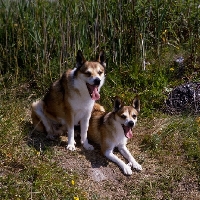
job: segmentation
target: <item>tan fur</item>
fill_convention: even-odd
[[[97,103],[95,103],[93,109],[92,113],[93,111],[93,114],[95,110],[96,111],[105,112],[105,111],[104,107]]]
[[[133,106],[123,106],[120,99],[118,98],[115,99],[115,106],[113,112],[108,112],[102,111],[101,107],[96,105],[95,110],[94,108],[91,116],[90,121],[88,132],[88,138],[94,142],[100,144],[102,153],[109,159],[111,160],[121,167],[124,173],[128,175],[132,174],[131,167],[135,168],[140,171],[143,168],[135,160],[130,153],[126,147],[127,139],[124,132],[122,125],[131,126],[131,130],[135,125],[137,120],[137,116],[140,110],[140,103],[137,97],[133,101]],[[121,160],[113,154],[113,151],[116,146],[122,154],[129,162],[128,166]]]
[[[90,116],[92,111],[95,100],[92,98],[99,98],[99,95],[97,95],[99,91],[104,82],[105,60],[104,51],[100,52],[99,57],[97,61],[86,61],[83,56],[81,51],[78,51],[76,61],[77,59],[77,68],[68,70],[64,73],[60,79],[54,82],[42,100],[37,101],[32,104],[32,113],[31,115],[33,124],[35,129],[39,131],[45,131],[48,133],[47,138],[53,139],[55,135],[59,135],[64,132],[68,131],[68,144],[67,148],[70,150],[75,150],[74,141],[74,125],[81,124],[81,142],[86,149],[93,149],[93,147],[88,144],[87,137],[87,132],[89,121]],[[93,93],[96,95],[91,95],[87,85],[88,84],[93,87],[98,87],[98,91]]]

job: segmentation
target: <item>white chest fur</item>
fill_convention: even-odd
[[[117,122],[115,122],[115,129],[116,131],[114,137],[116,147],[117,146],[124,144],[126,145],[128,139],[125,137],[123,127],[122,129],[122,125]]]
[[[86,119],[90,118],[91,112],[93,108],[95,100],[92,100],[87,88],[86,83],[77,77],[78,78],[74,79],[72,87],[73,87],[74,91],[75,92],[72,92],[69,99],[68,98],[69,103],[70,103],[74,118],[74,124],[77,125],[81,119],[86,118]],[[72,70],[71,75],[72,78],[73,76],[74,70]]]
[[[80,120],[84,118],[86,119],[90,118],[92,109],[94,104],[94,103],[93,99],[90,103],[80,102],[76,102],[76,107],[74,107],[74,122],[76,126]]]

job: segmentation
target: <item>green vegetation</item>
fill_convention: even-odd
[[[140,182],[140,186],[133,183],[134,188],[129,185],[123,187],[136,199],[154,199],[159,190],[164,199],[179,199],[183,196],[177,196],[171,191],[177,188],[182,176],[189,177],[197,177],[198,184],[200,184],[200,121],[198,116],[187,115],[169,116],[160,112],[169,89],[186,81],[200,81],[200,26],[200,5],[198,0],[175,1],[167,0],[137,0],[127,1],[117,0],[108,1],[104,0],[94,1],[65,0],[57,1],[39,0],[35,1],[17,0],[0,0],[0,169],[0,198],[5,199],[72,199],[77,196],[81,199],[86,199],[85,190],[75,184],[83,177],[72,172],[65,172],[54,159],[54,151],[51,145],[44,144],[45,150],[41,152],[38,145],[30,145],[28,134],[32,133],[29,111],[30,105],[36,98],[41,98],[51,83],[61,75],[66,69],[74,67],[76,53],[78,49],[82,50],[86,58],[91,59],[102,49],[106,50],[107,60],[107,78],[101,92],[101,102],[107,109],[111,109],[112,105],[111,99],[116,95],[122,97],[129,104],[136,92],[140,95],[142,107],[141,116],[139,120],[142,135],[136,137],[141,148],[141,154],[147,155],[158,162],[160,177],[155,179],[146,179]],[[185,68],[181,75],[179,67],[173,61],[180,56],[184,58]],[[157,123],[155,119],[161,119],[162,124]]]
[[[186,77],[191,80],[200,80],[196,73],[199,69],[198,61],[199,45],[199,32],[200,14],[198,1],[163,1],[159,0],[149,1],[112,1],[108,3],[105,1],[76,1],[72,0],[54,1],[46,1],[42,0],[34,1],[28,1],[24,0],[16,1],[0,1],[1,8],[0,12],[1,18],[0,36],[1,42],[0,50],[1,54],[0,62],[1,80],[1,86],[6,87],[12,83],[25,82],[30,80],[35,81],[42,87],[41,95],[43,94],[50,82],[54,81],[68,68],[74,67],[75,56],[78,49],[82,50],[88,59],[93,58],[100,49],[104,49],[107,54],[108,70],[110,78],[108,78],[109,86],[117,88],[117,93],[123,91],[120,89],[126,87],[139,93],[146,107],[152,102],[152,109],[159,105],[160,100],[163,101],[163,88],[176,84],[182,80],[177,80],[178,67],[175,67],[173,62],[177,56],[182,56],[187,60],[186,69],[181,77]],[[108,90],[108,85],[105,94],[109,96],[113,94],[113,90]],[[144,101],[148,96],[148,102]]]

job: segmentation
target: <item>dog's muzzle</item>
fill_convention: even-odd
[[[126,127],[123,123],[122,127],[124,131],[124,135],[128,138],[132,138],[133,137],[132,128],[134,124],[133,120],[132,122],[131,120]]]

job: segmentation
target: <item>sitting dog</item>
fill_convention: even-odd
[[[137,116],[140,111],[140,101],[138,97],[135,97],[132,103],[132,106],[124,106],[121,101],[119,97],[115,97],[114,110],[111,112],[105,112],[103,107],[98,104],[95,104],[90,120],[89,124],[88,135],[88,139],[98,144],[100,144],[102,153],[109,159],[117,164],[123,171],[127,176],[132,174],[131,166],[132,167],[138,170],[142,170],[141,164],[138,164],[129,151],[126,146],[128,138],[130,138],[133,136],[132,129],[136,124],[137,120]],[[119,151],[130,163],[126,164],[120,159],[116,155],[112,154],[115,147],[117,147]]]
[[[97,61],[86,61],[80,49],[77,53],[76,62],[76,66],[73,70],[69,70],[64,73],[60,79],[53,83],[49,90],[42,100],[37,101],[32,104],[32,111],[31,115],[34,128],[38,131],[47,131],[47,137],[54,140],[54,136],[62,133],[68,131],[68,142],[67,149],[71,150],[75,150],[74,131],[74,126],[80,123],[81,129],[81,142],[86,150],[93,150],[93,146],[88,143],[87,136],[87,132],[90,118],[91,114],[95,101],[100,98],[100,89],[104,83],[105,75],[105,55],[104,51],[101,51],[98,57]]]

